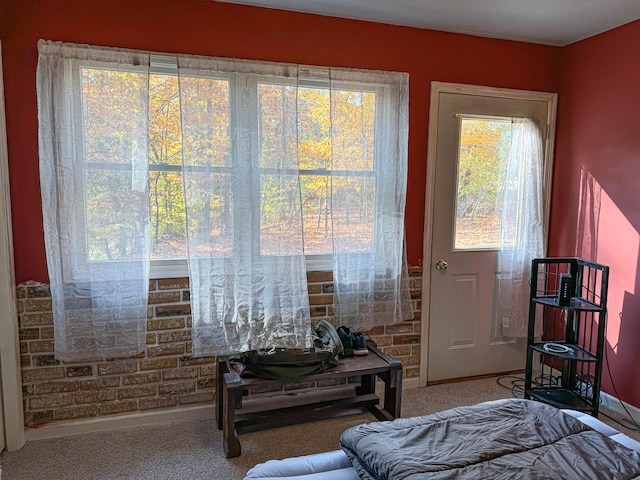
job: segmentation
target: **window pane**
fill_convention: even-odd
[[[260,149],[259,164],[260,168],[298,168],[297,121],[297,105],[296,88],[290,85],[285,85],[258,83],[259,108],[258,112]]]
[[[331,114],[333,131],[333,170],[350,170],[373,171],[374,163],[375,92],[333,90],[332,95],[332,110]]]
[[[144,250],[139,242],[144,236],[144,226],[135,220],[139,213],[132,205],[139,205],[143,202],[149,201],[145,191],[134,191],[131,187],[131,170],[99,170],[91,169],[86,172],[86,188],[85,197],[87,250],[89,261],[141,260],[137,256]]]
[[[188,77],[180,77],[180,98],[182,111],[184,116],[182,123],[185,160],[185,165],[205,165],[213,167],[232,167],[230,119],[229,81],[224,79]]]
[[[333,232],[336,231],[336,245],[341,251],[362,252],[370,251],[372,244],[375,181],[373,177],[338,177],[301,175],[301,185],[304,221],[304,246],[306,254],[330,254],[333,250]],[[329,196],[333,188],[333,199]]]
[[[493,119],[461,118],[460,140],[458,156],[458,166],[454,249],[495,249],[500,247],[500,230],[502,210],[502,199],[504,191],[504,173],[509,154],[511,139],[511,122],[507,120]]]
[[[305,253],[315,255],[322,254],[330,254],[332,251],[332,234],[330,193],[331,187],[331,176],[300,176],[303,211],[304,227]]]
[[[261,175],[260,204],[260,254],[268,255],[303,254],[302,227],[299,202],[300,195],[297,177],[292,175],[287,176]]]
[[[231,171],[234,167],[231,142],[231,109],[229,95],[229,80],[216,78],[182,76],[179,83],[182,120],[182,140],[184,167],[184,181],[187,186],[188,204],[190,209],[188,229],[192,238],[190,254],[197,256],[233,256],[233,225],[234,205],[232,201],[232,175]],[[184,211],[175,212],[184,217]]]
[[[216,256],[233,256],[234,228],[232,213],[233,198],[232,191],[232,178],[230,174],[192,173],[185,176],[186,190],[190,196],[187,202],[190,209],[188,218],[189,222],[188,227],[194,249],[190,253],[199,257]]]
[[[132,152],[136,149],[136,137],[131,133],[146,128],[146,116],[147,100],[146,95],[140,95],[141,91],[146,92],[147,78],[146,74],[88,68],[82,68],[81,71],[84,139],[85,159],[87,163],[130,164]]]
[[[341,252],[366,252],[372,249],[374,221],[375,181],[373,177],[351,176],[347,177],[333,177],[333,196],[332,200],[334,205],[333,218],[333,226],[335,233],[335,248]]]
[[[187,258],[185,228],[185,209],[183,191],[181,172],[162,170],[166,165],[182,167],[182,144],[180,120],[180,108],[177,77],[166,75],[149,75],[149,166],[151,230],[151,259]]]
[[[90,68],[81,68],[80,73],[82,104],[83,149],[85,162],[84,177],[85,190],[84,205],[86,222],[87,259],[91,261],[124,260],[138,259],[147,251],[140,239],[145,237],[144,226],[135,220],[140,213],[135,206],[144,205],[148,200],[147,194],[146,159],[139,153],[145,150],[140,143],[145,141],[147,134],[146,126],[147,120],[146,74]]]

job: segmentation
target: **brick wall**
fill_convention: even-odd
[[[188,278],[152,280],[150,284],[146,344],[146,351],[133,358],[94,362],[64,363],[55,359],[53,352],[53,322],[49,285],[29,282],[17,286],[20,348],[25,418],[25,426],[33,427],[52,422],[161,408],[177,408],[181,406],[213,402],[215,386],[215,357],[196,358],[191,355],[191,325]],[[422,272],[419,267],[410,267],[411,293],[414,309],[414,320],[375,328],[367,332],[383,351],[394,355],[404,364],[404,377],[417,377],[419,373],[421,290]],[[331,272],[311,272],[307,275],[312,322],[323,318],[333,322],[333,285]],[[297,388],[305,388],[304,381]]]

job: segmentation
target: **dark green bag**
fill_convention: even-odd
[[[343,347],[336,330],[329,322],[322,320],[317,324],[312,326],[313,347],[309,349],[287,349],[279,348],[255,350],[235,355],[229,357],[230,362],[234,365],[234,369],[239,372],[241,377],[254,377],[287,381],[322,372],[337,365],[337,358]]]

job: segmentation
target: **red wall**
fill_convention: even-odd
[[[2,0],[5,4],[0,19],[0,37],[2,41],[14,238],[16,277],[17,283],[29,280],[48,281],[44,247],[39,186],[35,78],[38,38],[54,40],[160,51],[375,69],[407,71],[410,75],[409,183],[406,213],[408,260],[411,265],[421,265],[423,238],[427,141],[430,81],[441,81],[556,92],[560,49],[524,43],[487,39],[476,37],[228,4],[204,0],[112,0],[108,2],[92,0]]]
[[[608,265],[610,269],[606,350],[613,377],[613,385],[606,367],[603,372],[603,389],[614,395],[616,388],[622,399],[636,406],[640,406],[640,385],[637,368],[640,360],[640,210],[640,26],[639,21],[564,48],[561,52],[562,65],[559,101],[559,114],[550,236],[549,254],[553,256],[575,255]]]

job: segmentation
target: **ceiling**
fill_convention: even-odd
[[[564,46],[625,24],[640,18],[640,1],[636,0],[218,0],[224,2],[266,7],[270,8],[391,24],[536,43],[557,46]]]

